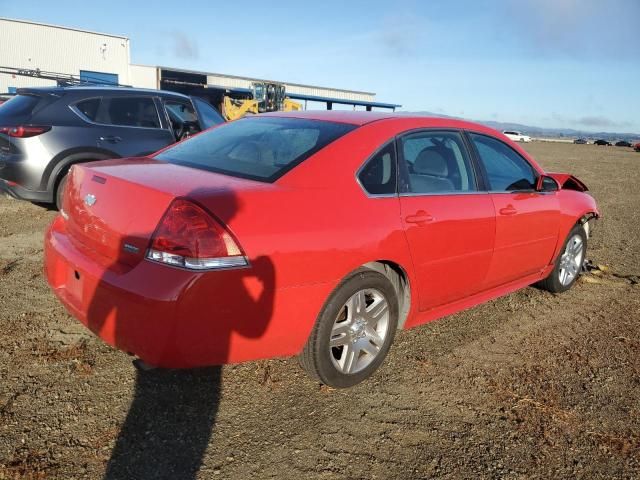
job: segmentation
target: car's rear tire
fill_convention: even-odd
[[[587,235],[583,226],[579,224],[573,227],[568,236],[557,259],[553,270],[547,278],[538,283],[538,287],[553,293],[561,293],[571,288],[576,281],[580,273],[586,255],[587,245]]]
[[[66,172],[60,179],[57,184],[55,195],[55,205],[57,210],[61,210],[62,206],[63,196],[68,176]]]
[[[330,296],[319,315],[315,325],[300,357],[300,364],[312,377],[329,386],[337,388],[346,388],[361,382],[373,374],[384,360],[393,341],[398,323],[399,309],[396,291],[388,278],[380,273],[363,267],[343,280]]]

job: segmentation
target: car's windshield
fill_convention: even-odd
[[[353,125],[314,120],[274,117],[256,117],[243,119],[226,124],[182,142],[156,155],[155,159],[186,166],[256,180],[272,182],[307,158],[356,127]]]

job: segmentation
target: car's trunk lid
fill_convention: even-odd
[[[161,162],[146,158],[115,160],[73,166],[68,179],[63,207],[63,215],[66,219],[68,236],[75,245],[103,265],[115,269],[133,267],[143,259],[157,225],[173,199],[180,197],[195,198],[206,193],[225,191],[255,186],[256,182],[226,176]]]

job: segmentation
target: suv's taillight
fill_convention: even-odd
[[[5,134],[11,137],[20,138],[26,138],[36,136],[42,134],[51,130],[51,126],[38,126],[27,125],[23,126],[0,126],[0,133]]]
[[[146,254],[147,259],[162,263],[194,270],[203,270],[247,266],[248,262],[237,242],[227,230],[210,214],[193,202],[183,199],[176,199],[171,204],[161,220],[152,238],[150,247]]]

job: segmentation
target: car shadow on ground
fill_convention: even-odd
[[[107,480],[134,479],[138,480],[167,478],[184,480],[195,479],[214,430],[221,392],[221,366],[185,370],[153,369],[137,368],[133,398],[126,417],[120,429],[103,478]],[[158,342],[162,351],[185,352],[184,340],[189,328],[196,329],[198,348],[214,348],[222,365],[228,357],[233,337],[260,338],[265,331],[272,315],[275,285],[274,266],[268,257],[249,258],[250,268],[235,270],[232,275],[225,275],[225,284],[233,293],[233,305],[217,300],[214,292],[204,289],[198,281],[201,275],[225,274],[221,271],[198,274],[188,286],[199,295],[205,294],[210,310],[193,312],[193,318],[175,318],[175,322],[164,336],[155,333],[152,326],[143,332],[150,342]],[[123,265],[131,258],[131,245],[142,245],[146,250],[151,232],[139,232],[120,240],[117,258],[109,266],[90,295],[91,300],[87,312],[87,321],[91,330],[97,333],[104,332],[117,345],[127,345],[132,334],[140,335],[140,327],[135,325],[137,319],[142,319],[145,326],[153,325],[144,304],[148,299],[141,300],[133,313],[122,307],[121,298],[124,293],[111,283],[122,274]],[[227,225],[240,208],[233,194],[229,192],[222,196],[218,191],[214,214],[223,225]],[[98,230],[108,228],[99,217],[91,218],[90,208],[86,208],[82,213],[82,222]],[[262,285],[259,293],[249,292],[245,280]],[[243,318],[232,318],[234,305],[243,305]],[[174,348],[179,338],[183,338],[181,350]],[[203,192],[191,192],[196,197]],[[152,283],[158,279],[143,279]],[[193,351],[186,348],[187,356]],[[174,268],[169,265],[158,268]]]

